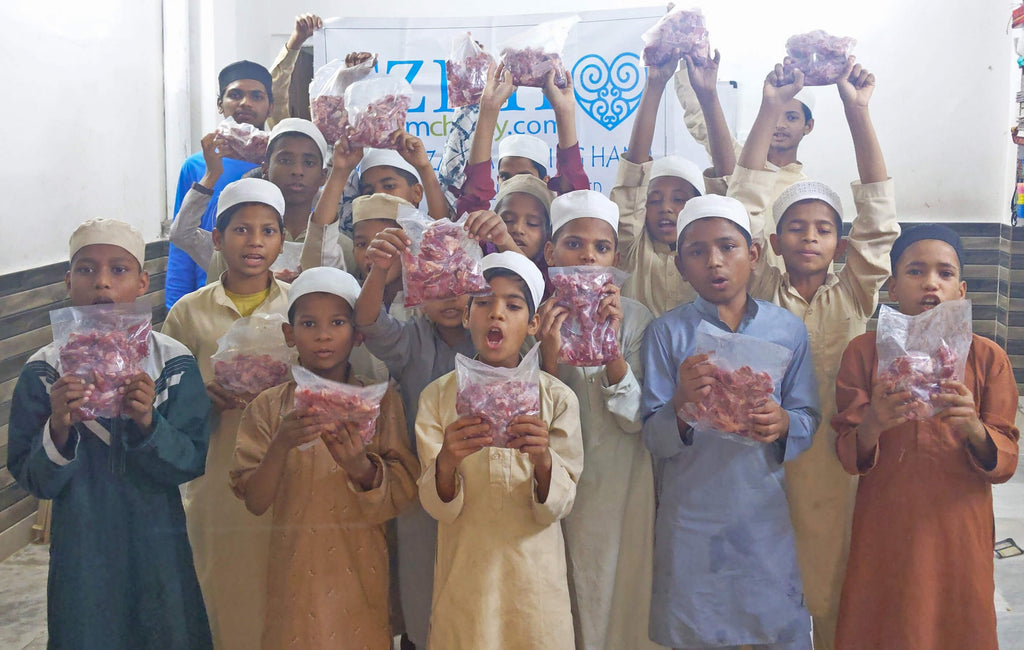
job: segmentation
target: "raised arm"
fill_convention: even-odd
[[[651,160],[650,152],[653,141],[656,119],[661,100],[668,82],[678,66],[678,51],[674,51],[674,56],[667,62],[660,66],[647,66],[647,79],[634,120],[627,151],[623,153],[622,157],[635,164],[640,164]]]
[[[782,64],[776,64],[773,70],[769,73],[764,82],[761,106],[752,126],[739,158],[738,165],[751,170],[764,170],[776,125],[786,105],[803,86],[803,73],[799,70],[794,70],[794,80],[790,83],[783,83],[783,71]]]
[[[451,217],[450,208],[442,188],[428,156],[422,140],[402,129],[397,132],[395,136],[396,149],[403,158],[416,169],[424,189],[424,194],[427,200],[428,214],[435,219],[442,219]]]
[[[286,118],[290,117],[289,99],[291,80],[297,58],[301,47],[314,31],[323,27],[322,18],[310,12],[296,16],[293,30],[289,38],[275,60],[271,69],[272,87],[272,92],[274,99],[273,111],[267,122],[267,129],[271,128],[277,123]]]
[[[735,147],[726,121],[717,90],[717,85],[720,54],[716,48],[713,59],[695,60],[689,53],[684,56],[688,77],[698,100],[706,125],[708,142],[707,147],[712,160],[711,176],[717,178],[732,175],[736,162]]]
[[[875,77],[859,64],[855,64],[855,57],[851,56],[848,60],[847,68],[837,85],[851,133],[854,145],[859,177],[862,184],[881,182],[888,178],[885,162],[868,110],[869,101],[875,87]]]

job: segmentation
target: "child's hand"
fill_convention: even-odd
[[[504,68],[504,64],[496,64],[492,62],[488,68],[486,82],[480,100],[481,111],[489,111],[496,114],[517,89],[512,83],[512,74]]]
[[[890,392],[887,386],[882,382],[876,382],[872,389],[871,400],[858,429],[858,436],[863,437],[868,446],[873,446],[878,440],[882,432],[907,422],[910,414],[920,403],[909,390],[894,392]]]
[[[713,97],[717,92],[717,82],[720,59],[720,53],[716,48],[713,58],[695,59],[689,54],[683,55],[691,85],[699,98],[706,97]]]
[[[569,314],[568,308],[559,304],[554,300],[548,299],[538,308],[537,313],[539,320],[539,325],[536,337],[541,346],[540,353],[542,361],[541,365],[542,369],[550,374],[556,374],[559,356],[562,345],[561,335],[560,331],[562,326]]]
[[[511,449],[516,449],[523,453],[528,455],[535,468],[542,469],[550,469],[552,463],[549,447],[549,433],[547,424],[536,415],[520,415],[513,417],[507,431],[513,436],[507,446]]]
[[[325,428],[325,424],[321,416],[307,409],[303,410],[294,410],[285,414],[271,443],[276,446],[282,451],[287,451],[314,441],[321,436]]]
[[[311,13],[307,13],[296,16],[294,29],[285,46],[290,50],[296,50],[300,49],[302,45],[317,29],[321,29],[323,25],[322,19],[316,15]]]
[[[367,246],[366,253],[373,267],[385,271],[389,270],[400,258],[402,253],[413,243],[402,228],[387,228],[376,235]]]
[[[479,242],[490,242],[494,244],[501,250],[519,250],[510,236],[506,225],[499,215],[489,210],[480,210],[470,214],[464,227],[470,237]]]
[[[396,129],[388,138],[401,157],[418,170],[425,169],[431,167],[430,160],[422,140],[403,129]]]
[[[463,416],[445,428],[443,444],[437,458],[437,473],[448,475],[454,474],[465,458],[492,444],[492,436],[488,435],[489,425],[480,418],[471,416]]]
[[[648,87],[663,89],[671,79],[677,70],[681,56],[678,48],[673,48],[671,55],[667,61],[660,65],[646,65],[647,75],[646,83]]]
[[[343,422],[338,426],[322,432],[321,437],[335,462],[341,467],[352,480],[366,488],[372,487],[372,482],[376,475],[376,469],[365,450],[365,444],[360,435],[357,422]]]
[[[972,392],[961,382],[953,380],[943,380],[940,385],[943,392],[932,397],[932,402],[936,409],[943,409],[936,415],[940,420],[946,422],[960,439],[966,439],[979,444],[985,440],[988,434],[977,413]]]
[[[677,412],[686,404],[698,404],[711,392],[711,386],[715,381],[712,375],[714,371],[714,366],[708,362],[709,356],[704,353],[686,358],[680,365],[678,371],[678,384],[673,399],[673,404]]]
[[[599,304],[597,314],[599,323],[609,323],[617,336],[624,316],[621,306],[621,297],[620,288],[612,283],[607,283],[603,288],[603,296]]]
[[[766,444],[773,442],[788,433],[790,419],[788,412],[781,407],[782,406],[770,397],[766,402],[751,412],[750,417],[753,426],[750,432],[752,438]]]
[[[851,55],[848,59],[847,66],[841,77],[836,84],[843,104],[847,107],[853,107],[866,108],[875,87],[875,76],[870,73],[859,64],[854,65],[855,57]]]
[[[377,62],[376,55],[369,52],[351,52],[345,56],[345,67],[350,68],[363,63],[372,59],[372,65],[376,65]]]
[[[363,157],[363,147],[356,147],[351,145],[346,134],[335,142],[332,157],[332,168],[329,176],[334,177],[336,173],[343,176],[343,182],[347,182],[348,177],[351,173],[359,164]]]
[[[122,404],[125,414],[129,416],[143,432],[150,432],[152,428],[153,412],[153,405],[155,398],[155,384],[152,378],[146,373],[142,372],[133,376],[127,385],[120,387],[119,392],[123,395]]]
[[[92,392],[92,386],[79,377],[64,375],[57,379],[51,388],[50,395],[51,414],[50,419],[50,431],[53,442],[58,449],[62,449],[66,444],[71,426],[81,421],[79,417],[75,411]]]
[[[223,153],[217,150],[221,143],[216,132],[212,132],[204,136],[201,141],[202,151],[206,170],[203,178],[201,179],[200,184],[209,189],[212,189],[216,182],[223,173]]]
[[[804,78],[803,71],[794,68],[792,81],[787,81],[782,64],[776,64],[774,68],[767,76],[764,85],[762,103],[772,106],[780,110],[803,88]]]
[[[245,408],[252,396],[242,396],[228,391],[216,381],[211,381],[206,384],[206,391],[214,406],[220,411]]]
[[[571,74],[565,74],[566,84],[565,88],[559,88],[554,82],[555,70],[550,70],[546,76],[542,92],[552,107],[555,114],[560,115],[570,116],[574,115],[576,105]]]

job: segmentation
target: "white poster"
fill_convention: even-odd
[[[448,103],[447,80],[444,72],[453,37],[467,31],[497,58],[502,43],[534,25],[561,15],[534,15],[455,19],[433,18],[350,18],[329,20],[314,37],[314,65],[318,67],[356,50],[378,53],[378,71],[404,76],[416,91],[407,119],[406,130],[423,139],[436,169],[440,163],[454,110]],[[612,188],[620,156],[628,145],[634,115],[644,89],[646,72],[639,54],[643,45],[640,37],[664,12],[664,7],[583,12],[569,37],[562,57],[571,73],[577,101],[576,125],[582,159],[593,189],[608,193]],[[550,171],[554,173],[557,136],[553,112],[538,88],[520,88],[502,109],[495,132],[495,143],[508,135],[525,133],[541,138],[550,145]],[[706,152],[687,135],[672,84],[668,84],[659,115],[652,152],[655,157],[673,153],[688,157],[702,167],[707,165]],[[721,83],[723,106],[729,123],[735,130],[737,93],[726,83]]]

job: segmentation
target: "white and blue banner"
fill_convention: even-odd
[[[378,71],[405,76],[416,92],[407,119],[406,130],[423,139],[435,165],[439,166],[454,112],[448,101],[445,65],[453,36],[467,31],[498,59],[500,46],[510,38],[539,23],[562,16],[554,14],[464,18],[345,18],[329,20],[313,38],[315,67],[357,50],[378,53]],[[594,189],[607,193],[612,189],[620,155],[628,145],[634,115],[644,89],[646,72],[639,54],[643,46],[641,36],[664,12],[664,6],[650,8],[581,12],[564,48],[563,59],[572,76],[578,107],[576,125],[583,162]],[[525,133],[539,137],[551,146],[549,167],[553,174],[557,136],[553,112],[538,88],[520,88],[502,109],[495,133],[495,143],[508,135]],[[705,152],[686,132],[673,86],[669,82],[659,115],[652,152],[655,157],[673,153],[688,157],[703,167],[708,162]],[[737,95],[727,83],[720,83],[722,103],[730,126],[736,123]]]

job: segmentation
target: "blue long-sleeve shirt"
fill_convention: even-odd
[[[809,642],[810,619],[804,604],[785,492],[783,460],[790,460],[809,448],[820,418],[816,383],[806,329],[798,317],[769,303],[748,298],[746,313],[736,331],[787,347],[793,354],[782,380],[775,387],[774,398],[790,415],[790,428],[785,442],[751,446],[697,429],[686,444],[679,433],[673,401],[680,363],[695,353],[694,334],[702,320],[728,332],[714,305],[701,298],[665,313],[648,327],[642,353],[646,375],[641,406],[644,441],[656,461],[658,503],[655,526],[654,577],[650,630],[652,640],[673,648],[761,644]]]
[[[206,273],[187,253],[170,243],[165,281],[165,304],[168,310],[184,295],[204,286],[206,282]],[[212,230],[215,225],[217,201],[220,191],[228,184],[239,179],[258,165],[228,158],[223,158],[224,171],[214,186],[212,196],[202,217],[201,225],[203,229]],[[177,186],[174,211],[176,217],[186,194],[195,182],[199,182],[206,173],[205,160],[200,152],[186,159],[182,165]]]

